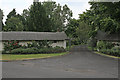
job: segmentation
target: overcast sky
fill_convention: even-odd
[[[23,10],[24,9],[28,9],[29,6],[30,8],[30,6],[33,2],[33,0],[0,0],[0,8],[3,10],[4,14],[4,22],[6,18],[6,15],[11,11],[12,11],[13,8],[15,8],[17,12],[17,13],[21,14]],[[59,2],[62,6],[66,4],[67,4],[69,8],[73,11],[73,18],[77,18],[76,19],[80,16],[77,15],[81,13],[84,11],[85,11],[85,10],[90,8],[90,5],[88,3],[89,0],[53,0],[56,1],[58,4]],[[39,0],[39,1],[43,2],[44,1],[48,1],[46,0]]]

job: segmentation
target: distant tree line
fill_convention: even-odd
[[[65,31],[66,29],[66,24],[68,24],[72,16],[72,12],[68,7],[67,5],[62,6],[53,1],[49,2],[48,1],[46,2],[33,2],[33,4],[29,7],[31,8],[25,9],[24,9],[22,14],[18,14],[14,8],[7,16],[7,20],[6,18],[5,24],[2,28],[2,31],[29,31],[44,32],[48,32]]]

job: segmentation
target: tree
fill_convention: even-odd
[[[3,12],[0,8],[0,31],[2,31],[2,26],[4,26],[3,21],[3,15],[4,17]]]
[[[86,43],[87,43],[87,42],[89,38],[90,28],[87,24],[83,22],[79,22],[79,25],[77,29],[76,28],[76,33],[78,37],[77,37],[79,44]]]
[[[82,14],[81,13],[79,18],[86,23],[92,28],[91,31],[90,35],[92,36],[90,37],[95,37],[96,34],[98,30],[101,30],[109,33],[110,34],[114,33],[118,33],[120,32],[120,28],[119,24],[120,26],[119,20],[120,20],[119,16],[116,16],[117,13],[117,15],[120,14],[120,2],[116,3],[109,2],[107,3],[99,2],[101,3],[95,2],[90,2],[91,7],[90,10],[85,10],[87,11]],[[113,10],[114,12],[114,13],[112,12]]]
[[[47,17],[45,9],[42,5],[41,2],[34,2],[33,5],[32,4],[29,10],[29,17],[27,19],[27,26],[29,31],[34,31],[47,32],[51,31],[51,27],[49,26],[50,22],[48,17]]]
[[[47,1],[43,2],[43,6],[45,7],[46,13],[48,17],[52,23],[53,24],[49,24],[52,26],[52,31],[56,32],[57,31],[65,31],[67,27],[66,25],[68,24],[72,16],[72,12],[68,7],[67,5],[62,6],[59,4],[55,4],[57,3],[53,1],[49,2],[48,1],[46,2]]]
[[[7,16],[7,17],[4,27],[3,26],[3,31],[23,31],[24,30],[24,26],[22,22],[22,16],[19,14],[17,14],[15,9],[13,9]]]
[[[22,22],[24,26],[24,30],[27,31],[29,30],[28,22],[29,16],[30,18],[29,10],[25,9],[24,9],[22,14],[21,17]]]
[[[16,17],[16,10],[14,9],[7,15],[7,19],[11,18],[12,17]]]
[[[4,31],[23,31],[24,27],[22,23],[22,21],[18,20],[20,19],[16,17],[12,17],[8,19],[6,23],[6,26],[4,27]]]
[[[77,38],[78,37],[76,33],[76,29],[78,28],[79,24],[78,20],[74,19],[71,19],[68,25],[66,26],[68,27],[66,31],[65,31],[68,37],[69,36],[71,38]]]

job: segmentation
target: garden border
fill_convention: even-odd
[[[116,59],[120,59],[120,57],[118,57],[110,55],[105,54],[100,52],[94,51],[94,53],[99,55],[107,57]]]

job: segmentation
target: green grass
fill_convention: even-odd
[[[55,53],[51,54],[53,53],[49,54],[18,54],[20,55],[12,54],[2,54],[2,59],[0,60],[6,60],[4,61],[9,60],[7,61],[12,60],[20,60],[31,59],[44,58],[52,57],[57,56],[61,56],[69,53],[67,52],[63,52],[65,53]]]
[[[88,49],[91,50],[93,50],[91,49],[93,48],[88,46]]]
[[[94,48],[95,52],[94,53],[104,56],[114,58],[120,59],[120,57],[118,57],[106,54],[102,53],[97,51],[97,48]],[[92,47],[88,47],[88,50],[92,50]]]
[[[100,55],[109,57],[114,58],[120,59],[120,57],[118,57],[106,54],[98,52],[93,52]]]

